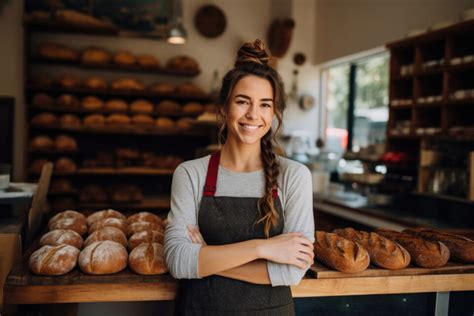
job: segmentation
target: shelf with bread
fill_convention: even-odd
[[[170,196],[166,195],[161,196],[155,196],[145,197],[140,201],[123,202],[105,201],[94,201],[84,202],[80,201],[78,206],[82,209],[93,209],[118,208],[122,208],[126,207],[130,209],[142,210],[149,209],[156,210],[158,209],[169,210],[170,206]]]
[[[5,300],[11,304],[26,304],[145,300],[170,300],[175,298],[179,281],[168,274],[164,262],[163,243],[165,222],[155,214],[144,212],[124,213],[111,209],[94,212],[84,212],[66,211],[57,213],[48,221],[48,225],[26,251],[20,264],[9,273],[5,283]],[[315,263],[299,285],[292,286],[292,297],[338,296],[343,295],[439,292],[465,290],[474,290],[474,241],[459,235],[422,228],[408,229],[402,232],[380,229],[373,232],[358,231],[348,227],[331,232],[317,231],[315,235]],[[61,254],[64,258],[61,265],[55,264]]]
[[[92,46],[79,50],[67,46],[62,44],[50,42],[43,42],[38,45],[36,52],[31,54],[30,59],[30,64],[38,64],[57,65],[71,67],[78,67],[84,69],[92,69],[108,71],[131,72],[176,76],[193,77],[200,74],[199,64],[192,58],[188,56],[176,56],[169,59],[163,67],[157,57],[148,54],[137,56],[128,51],[123,50],[112,52],[100,47]]]
[[[389,43],[387,47],[391,55],[390,63],[389,104],[389,118],[387,130],[387,150],[410,152],[418,159],[425,143],[438,141],[448,143],[444,150],[449,153],[456,152],[458,148],[464,148],[474,141],[474,106],[474,47],[471,43],[474,39],[474,21],[470,20],[412,37]],[[419,166],[417,174],[417,192],[424,192],[420,187],[426,187],[428,170]]]

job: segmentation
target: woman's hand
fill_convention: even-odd
[[[206,243],[203,238],[199,230],[196,226],[189,224],[187,227],[188,231],[188,235],[189,235],[193,243],[200,244],[204,246],[206,245]]]
[[[294,265],[302,269],[307,269],[314,261],[313,243],[301,233],[288,233],[286,234],[282,234],[268,239],[262,240],[258,250],[261,258],[278,263]]]

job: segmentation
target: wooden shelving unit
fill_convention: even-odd
[[[67,72],[84,74],[91,71],[94,76],[103,73],[107,81],[120,78],[147,75],[159,76],[159,82],[181,83],[185,77],[191,80],[200,74],[199,70],[193,71],[169,69],[165,67],[145,68],[138,66],[122,66],[115,64],[93,65],[41,58],[35,53],[36,36],[45,33],[55,34],[56,41],[61,43],[61,34],[81,35],[84,41],[84,49],[88,46],[86,42],[88,36],[108,36],[121,40],[124,34],[113,28],[97,29],[63,25],[56,22],[42,23],[24,20],[25,32],[25,81],[24,90],[27,113],[28,140],[40,135],[45,135],[54,140],[56,136],[63,134],[71,136],[77,143],[77,151],[40,150],[24,149],[28,166],[36,159],[46,159],[54,162],[62,156],[71,159],[77,164],[77,171],[73,172],[54,171],[52,181],[59,179],[67,179],[73,184],[73,188],[63,191],[52,191],[47,197],[55,212],[55,202],[64,201],[72,203],[71,208],[92,210],[113,207],[126,210],[169,210],[171,179],[175,168],[151,168],[138,164],[120,168],[114,165],[105,167],[87,168],[82,165],[86,159],[95,159],[99,153],[110,153],[115,156],[117,149],[129,148],[143,154],[151,152],[161,157],[175,156],[185,160],[195,157],[196,150],[216,141],[217,133],[215,126],[193,125],[186,128],[161,128],[154,126],[119,125],[99,126],[67,126],[56,124],[38,126],[29,123],[31,118],[40,113],[49,112],[59,117],[65,114],[73,114],[81,120],[89,114],[102,114],[106,116],[116,113],[132,116],[137,113],[100,110],[95,111],[79,108],[66,108],[55,105],[47,106],[32,105],[33,95],[40,93],[46,93],[55,99],[64,94],[69,94],[81,99],[87,96],[95,96],[105,101],[118,97],[129,103],[139,99],[144,99],[156,104],[163,100],[173,100],[183,105],[191,101],[206,104],[212,102],[212,98],[205,94],[157,93],[147,89],[140,91],[121,91],[110,89],[91,89],[82,87],[68,88],[54,84],[50,85],[33,84],[31,78],[35,74],[46,72],[56,78]],[[83,188],[91,184],[102,187],[109,193],[116,184],[131,184],[139,187],[143,194],[143,200],[118,203],[110,198],[104,202],[80,202],[79,197]],[[173,112],[160,112],[155,109],[150,115],[154,119],[165,117],[175,120],[182,118],[194,119],[201,113]],[[34,179],[38,177],[37,173],[28,172],[30,178]]]
[[[386,44],[391,54],[390,67],[389,118],[387,130],[387,150],[407,152],[412,160],[420,161],[420,151],[429,148],[443,148],[444,157],[456,153],[460,154],[464,170],[468,171],[469,152],[474,150],[474,21],[471,20],[420,35]],[[428,169],[420,166],[415,174],[417,178],[417,192],[431,195],[450,196],[445,192],[429,192],[428,185],[437,171],[451,166],[441,162]],[[473,172],[469,172],[464,195],[455,197],[459,199],[474,199],[470,195],[474,181]]]

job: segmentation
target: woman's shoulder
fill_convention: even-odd
[[[209,163],[210,155],[208,155],[203,157],[185,161],[180,164],[177,168],[177,170],[179,169],[187,171],[189,173],[201,173],[206,171]]]

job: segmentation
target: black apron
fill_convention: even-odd
[[[283,286],[259,285],[215,275],[198,279],[191,279],[181,280],[176,303],[176,315],[295,315],[290,286]],[[205,188],[199,210],[198,223],[201,234],[208,245],[224,245],[254,239],[265,239],[263,223],[255,224],[259,217],[258,208],[258,198],[228,197],[214,197],[216,187],[220,153],[211,155],[208,168]],[[280,215],[278,225],[270,230],[270,237],[282,234],[284,225],[282,207],[275,188],[273,192],[275,207]]]

